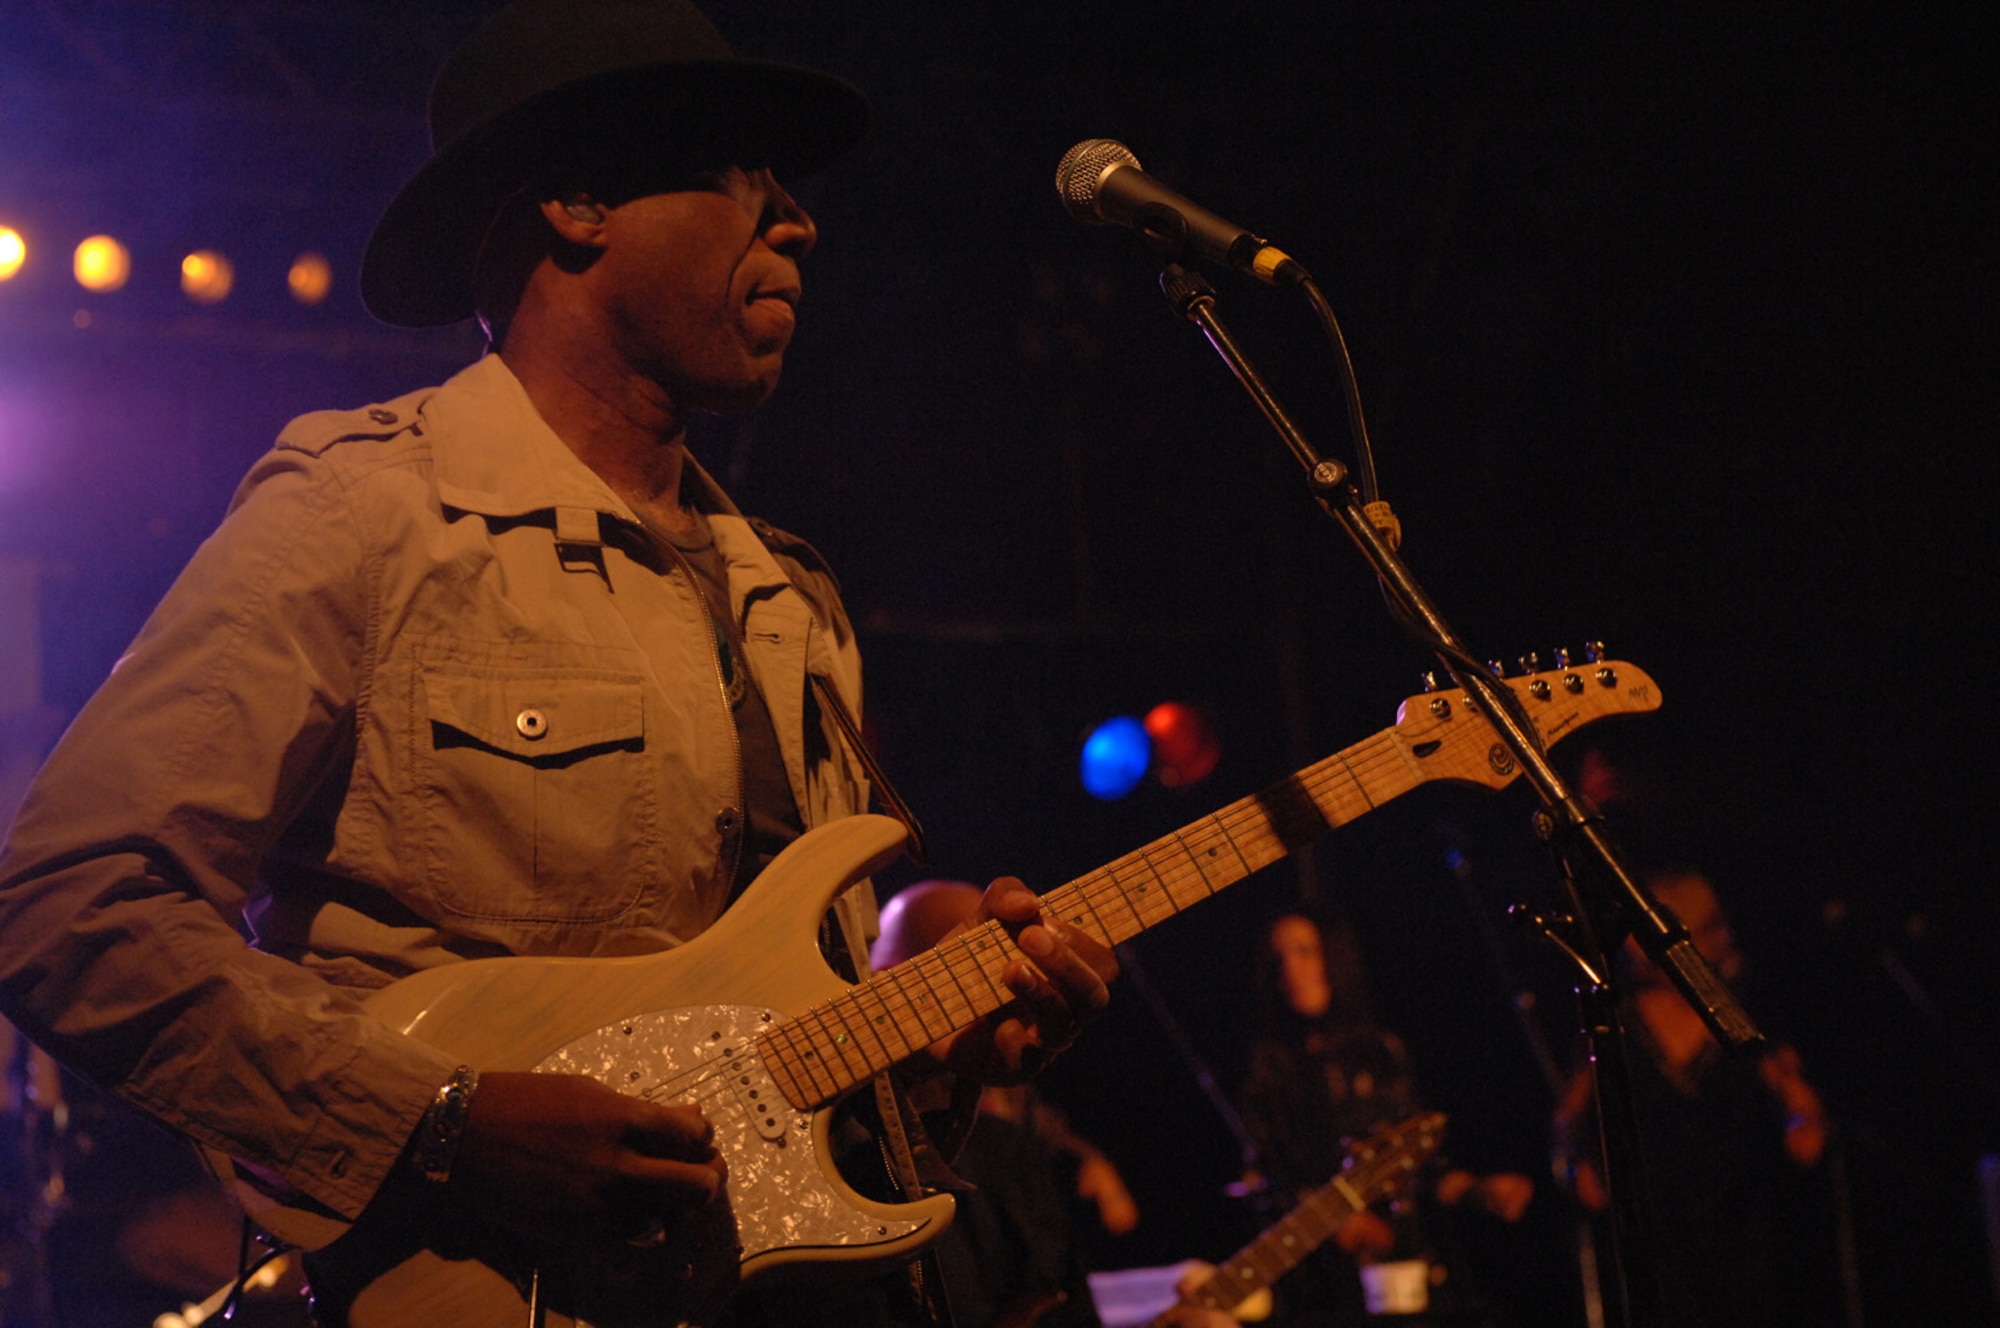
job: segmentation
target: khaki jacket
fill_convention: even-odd
[[[49,760],[0,855],[0,1009],[51,1051],[182,1133],[273,1171],[308,1195],[351,1217],[372,1196],[454,1061],[368,1017],[358,997],[419,968],[490,954],[605,955],[660,950],[699,934],[723,909],[743,826],[739,754],[701,593],[657,551],[627,507],[542,422],[509,369],[491,356],[440,386],[359,411],[306,415],[289,426]],[[808,547],[745,519],[698,469],[691,477],[727,562],[730,599],[781,744],[794,795],[809,827],[866,807],[866,781],[807,682],[816,673],[859,713],[859,657],[830,575]]]

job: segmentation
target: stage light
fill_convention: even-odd
[[[190,299],[202,304],[215,304],[227,298],[233,286],[233,266],[225,256],[211,249],[191,252],[181,262],[181,288]]]
[[[73,267],[76,282],[87,290],[100,293],[113,292],[123,287],[130,276],[130,257],[126,248],[115,239],[107,235],[94,235],[82,241],[75,249]]]
[[[1145,775],[1151,757],[1151,743],[1143,723],[1130,716],[1115,716],[1101,724],[1089,734],[1084,743],[1079,767],[1081,780],[1087,792],[1101,800],[1116,800],[1131,792]]]
[[[0,227],[0,281],[9,280],[17,274],[24,264],[26,256],[26,245],[22,236],[12,228]]]
[[[1201,711],[1191,705],[1179,702],[1166,702],[1156,706],[1145,715],[1144,727],[1152,742],[1157,776],[1163,787],[1181,788],[1193,785],[1212,773],[1219,761],[1219,746]]]
[[[309,251],[298,255],[288,271],[288,285],[294,300],[303,305],[316,305],[322,302],[330,291],[332,276],[330,265],[324,255]]]

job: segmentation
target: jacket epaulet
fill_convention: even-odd
[[[774,555],[788,558],[809,570],[825,577],[838,592],[839,588],[838,580],[824,556],[808,542],[779,528],[760,518],[746,517],[746,521]]]
[[[422,405],[433,389],[423,389],[386,402],[350,410],[326,410],[309,413],[293,419],[278,436],[277,448],[319,456],[335,444],[351,441],[383,441],[412,430],[422,432],[418,421]]]

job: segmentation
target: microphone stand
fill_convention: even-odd
[[[1380,580],[1395,616],[1434,651],[1450,676],[1491,724],[1541,801],[1534,828],[1556,854],[1571,915],[1546,921],[1516,908],[1576,965],[1583,1025],[1593,1061],[1606,1186],[1612,1196],[1614,1261],[1626,1328],[1663,1328],[1661,1296],[1648,1232],[1637,1124],[1611,957],[1628,936],[1666,973],[1724,1048],[1739,1053],[1761,1044],[1762,1035],[1675,918],[1624,863],[1595,807],[1573,790],[1546,758],[1538,736],[1510,690],[1460,641],[1380,528],[1370,519],[1343,463],[1320,456],[1285,410],[1217,314],[1214,288],[1183,265],[1185,234],[1165,225],[1144,230],[1167,257],[1160,285],[1172,309],[1201,330],[1305,472],[1313,499],[1349,536]]]

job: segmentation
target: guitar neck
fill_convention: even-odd
[[[1431,1111],[1408,1119],[1353,1145],[1339,1175],[1305,1195],[1291,1211],[1214,1271],[1213,1275],[1180,1302],[1231,1313],[1252,1295],[1271,1286],[1339,1232],[1348,1219],[1374,1201],[1400,1192],[1437,1148],[1446,1124],[1443,1114]],[[1165,1314],[1147,1327],[1164,1328]]]
[[[1289,1213],[1216,1269],[1213,1276],[1184,1298],[1183,1303],[1229,1312],[1258,1291],[1267,1289],[1321,1245],[1334,1237],[1347,1219],[1367,1206],[1364,1198],[1343,1175],[1312,1192]],[[1160,1328],[1164,1315],[1148,1328]]]
[[[1044,895],[1044,913],[1107,946],[1116,946],[1424,783],[1446,780],[1497,788],[1514,779],[1520,769],[1468,695],[1410,697],[1397,725]],[[758,1036],[760,1058],[793,1107],[816,1109],[914,1053],[1013,1000],[1001,977],[1017,952],[1000,925],[988,921]],[[1553,743],[1599,718],[1657,710],[1661,696],[1645,671],[1626,663],[1597,660],[1573,670],[1564,659],[1557,669],[1507,681],[1545,743]]]
[[[1453,776],[1454,751],[1413,748],[1392,728],[1043,895],[1044,913],[1108,946],[1118,945],[1423,783]],[[759,1036],[764,1062],[791,1104],[803,1110],[818,1107],[910,1055],[1015,999],[1001,978],[1016,951],[999,923],[986,922]]]

